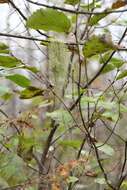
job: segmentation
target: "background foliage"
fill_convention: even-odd
[[[51,0],[46,2],[38,1],[25,0],[21,2],[8,0],[4,1],[0,0],[0,6],[7,6],[11,12],[8,17],[8,23],[6,32],[0,30],[0,106],[0,190],[7,190],[12,189],[23,190],[66,190],[79,189],[88,190],[92,189],[105,190],[123,190],[127,188],[127,173],[126,168],[127,153],[126,118],[127,111],[126,104],[127,91],[126,46],[126,35],[127,31],[126,22],[126,13],[127,9],[125,0],[117,0],[105,5],[105,1],[97,0],[87,1],[75,0],[55,1]],[[13,21],[19,18],[20,24],[13,28],[9,21],[14,15]],[[22,23],[23,32],[19,28]],[[24,55],[24,49],[27,45],[27,49]],[[16,44],[15,48],[12,47]]]

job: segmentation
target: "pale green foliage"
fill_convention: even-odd
[[[68,33],[70,29],[71,24],[70,21],[66,15],[62,12],[56,10],[50,9],[40,9],[38,10],[32,14],[29,18],[27,22],[27,26],[34,29],[41,29],[46,31],[50,31],[63,32]]]
[[[78,181],[78,178],[74,176],[69,176],[68,181],[67,179],[68,183],[74,183]]]
[[[52,111],[54,112],[48,112],[47,111],[46,116],[51,118],[57,122],[65,126],[68,126],[66,125],[72,124],[73,120],[69,113],[67,111],[60,109],[56,110]]]
[[[106,144],[98,143],[96,145],[100,151],[101,151],[110,156],[113,156],[114,152],[114,149],[110,146]]]
[[[3,85],[1,85],[0,88],[0,96],[4,95],[4,94],[9,92],[9,88]]]
[[[116,48],[112,43],[112,42],[109,43],[103,39],[103,36],[95,36],[95,35],[91,37],[84,45],[83,49],[83,53],[86,58],[88,58],[95,55],[104,53],[110,50],[115,50]]]
[[[40,180],[45,180],[52,190],[67,189],[72,185],[71,189],[80,189],[80,184],[83,184],[82,189],[91,189],[96,188],[108,189],[107,181],[103,178],[107,175],[108,181],[115,173],[113,170],[118,160],[117,155],[120,152],[120,165],[124,159],[124,147],[126,144],[126,124],[122,123],[127,112],[126,101],[126,84],[121,84],[118,80],[127,77],[127,72],[124,66],[126,62],[121,55],[120,48],[123,48],[120,43],[119,38],[116,42],[109,38],[114,37],[110,29],[104,27],[100,27],[100,20],[110,18],[110,13],[105,11],[100,14],[95,14],[91,11],[100,12],[102,7],[103,2],[99,0],[90,1],[68,0],[56,1],[58,0],[51,0],[46,6],[44,5],[31,14],[25,21],[30,33],[29,40],[31,40],[37,38],[37,47],[40,52],[39,57],[45,49],[45,57],[46,73],[43,73],[43,63],[36,57],[34,62],[25,63],[25,59],[21,55],[21,60],[15,57],[6,44],[0,42],[0,77],[2,78],[0,87],[1,108],[0,111],[1,120],[0,125],[0,187],[8,187],[12,190],[12,185],[23,183],[22,189],[29,190],[37,190]],[[17,106],[19,110],[12,116],[9,109],[4,106],[11,102],[11,97],[15,99],[15,95],[21,104]],[[104,85],[100,75],[111,72],[112,71],[114,81],[110,80]],[[89,11],[93,14],[79,14],[69,13],[70,8],[75,10],[80,5],[79,11]],[[1,83],[6,80],[14,83],[14,88],[9,87]],[[94,64],[96,60],[99,68],[95,73],[88,68],[94,69]],[[117,8],[124,6],[122,1],[116,1]],[[121,187],[126,189],[126,181],[124,181]],[[24,71],[30,75],[20,74],[20,70]],[[40,63],[40,68],[33,65]],[[101,32],[97,35],[98,29],[98,25]],[[73,110],[70,109],[72,104],[75,106]],[[29,180],[27,186],[25,183],[28,178]],[[77,98],[81,98],[79,102],[76,102]],[[113,10],[111,6],[107,11]],[[115,77],[114,72],[119,71]],[[71,39],[68,38],[72,36],[72,43],[70,43]],[[35,58],[32,51],[31,57]],[[115,181],[111,179],[111,185]],[[91,181],[93,187],[89,186]],[[113,25],[117,24],[117,19]],[[34,33],[29,29],[34,29]],[[76,39],[79,43],[77,47]],[[40,35],[41,31],[44,34]],[[56,7],[51,4],[54,3]],[[40,174],[46,174],[41,176]]]
[[[102,184],[100,185],[106,184],[105,179],[103,178],[98,178],[94,180],[96,182],[94,183]]]
[[[1,164],[0,171],[0,175],[7,183],[7,184],[11,186],[12,185],[17,185],[15,184],[20,183],[27,179],[27,177],[24,172],[23,168],[24,164],[21,158],[17,156],[17,155],[13,153],[9,153],[3,154],[1,152],[0,157],[0,166]],[[3,161],[4,159],[4,163]]]

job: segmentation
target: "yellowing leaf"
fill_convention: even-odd
[[[42,95],[44,91],[43,89],[40,89],[33,86],[29,86],[29,87],[20,92],[20,98],[23,99],[28,99],[32,98],[36,96],[42,96]]]

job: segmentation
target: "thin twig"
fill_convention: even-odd
[[[48,5],[43,3],[34,2],[30,0],[25,0],[33,4],[44,7],[53,9],[57,10],[61,10],[61,11],[70,13],[75,14],[76,14],[80,15],[78,14],[83,15],[96,15],[107,14],[107,15],[111,13],[116,13],[127,12],[127,9],[117,10],[106,10],[99,12],[97,11],[95,12],[91,11],[93,12],[89,11],[83,11],[79,10],[69,9],[65,8],[52,5]]]

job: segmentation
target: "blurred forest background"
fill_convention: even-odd
[[[92,190],[127,190],[127,168],[126,164],[127,158],[127,100],[127,70],[126,66],[127,58],[127,0],[41,0],[37,1],[29,0],[0,0],[0,106],[0,190]]]

